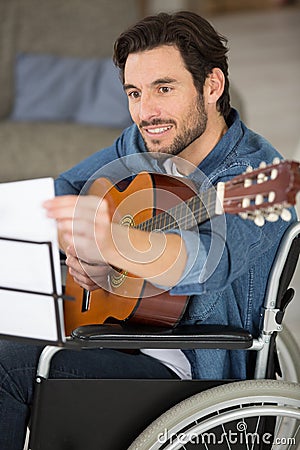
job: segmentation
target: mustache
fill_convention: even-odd
[[[157,118],[150,121],[148,121],[142,120],[139,125],[140,128],[151,126],[166,125],[171,125],[169,124],[176,125],[176,123],[174,120],[170,119],[165,119]]]

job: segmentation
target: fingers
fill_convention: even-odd
[[[108,242],[110,234],[110,218],[107,201],[105,199],[89,195],[87,196],[61,196],[44,202],[43,206],[46,208],[48,217],[54,218],[57,222],[60,240],[63,244],[63,248],[74,245],[76,248],[76,256],[87,261],[102,261],[103,259],[98,247],[95,234],[95,230],[97,227],[97,238],[99,238],[99,242]]]
[[[99,237],[99,241],[108,242],[110,234],[110,218],[107,201],[105,199],[90,195],[86,196],[74,196],[73,195],[57,197],[47,201],[43,204],[47,212],[47,216],[56,220],[58,225],[59,235],[62,239],[67,256],[66,263],[69,267],[69,271],[75,282],[84,288],[90,291],[101,288],[108,289],[108,274],[111,270],[111,267],[104,263],[100,263],[105,260],[96,242],[95,231],[97,227],[97,237]]]
[[[100,209],[104,213],[108,212],[108,207],[107,202],[105,199],[90,195],[86,196],[78,196],[70,195],[64,196],[56,197],[47,201],[42,204],[47,211],[47,216],[59,220],[73,220],[81,217],[93,222]]]
[[[52,199],[48,200],[43,203],[43,207],[47,210],[47,216],[55,219],[72,218],[74,215],[74,210],[77,202],[78,196],[66,196],[56,197]]]
[[[82,274],[87,275],[90,277],[96,277],[107,276],[107,274],[111,271],[111,267],[108,264],[104,263],[94,264],[90,264],[87,262],[83,260],[79,260],[78,258],[73,256],[69,254],[67,254],[66,263],[69,268],[79,273],[84,273]]]
[[[111,270],[110,266],[106,264],[91,265],[85,262],[79,260],[75,257],[69,254],[67,255],[66,264],[68,265],[70,274],[73,278],[75,282],[79,284],[82,287],[90,291],[101,288],[108,289],[108,275]]]
[[[70,274],[73,278],[75,282],[76,283],[83,288],[89,291],[93,291],[97,289],[99,289],[99,285],[87,277],[83,277],[82,275],[78,274],[74,271],[70,269],[69,272]]]

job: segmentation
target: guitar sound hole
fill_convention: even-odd
[[[121,286],[124,282],[127,276],[128,272],[121,269],[114,268],[113,272],[109,275],[110,283],[113,288],[117,288]]]

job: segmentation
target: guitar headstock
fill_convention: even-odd
[[[300,163],[293,161],[281,161],[277,158],[270,166],[262,162],[258,169],[253,170],[250,166],[243,175],[241,174],[225,183],[223,206],[224,211],[233,214],[239,214],[242,218],[254,220],[257,225],[262,226],[265,220],[272,221],[276,221],[280,216],[284,220],[290,220],[291,214],[287,208],[296,203],[296,195],[300,188]]]

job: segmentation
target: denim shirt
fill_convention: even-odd
[[[256,337],[258,333],[260,311],[265,295],[267,279],[282,235],[289,224],[280,219],[276,222],[267,222],[261,227],[256,226],[253,221],[243,220],[240,216],[225,213],[205,222],[190,230],[172,230],[171,232],[180,233],[185,243],[187,254],[187,262],[185,271],[178,284],[170,290],[170,295],[189,295],[189,303],[181,321],[182,324],[223,324],[245,328]],[[132,125],[123,132],[113,145],[94,154],[58,177],[55,183],[56,195],[77,194],[87,189],[94,179],[100,177],[108,177],[116,181],[133,176],[142,171],[165,173],[164,168],[159,159],[155,159],[146,151],[143,141],[136,125]],[[248,166],[258,167],[262,160],[271,165],[274,158],[280,155],[264,138],[248,129],[240,119],[236,110],[232,109],[227,121],[228,131],[208,155],[200,164],[197,171],[189,176],[201,192],[221,181],[225,182],[235,176],[244,172]],[[191,364],[193,378],[218,379],[232,378],[243,379],[247,378],[249,353],[243,350],[220,350],[193,349],[184,351]]]

